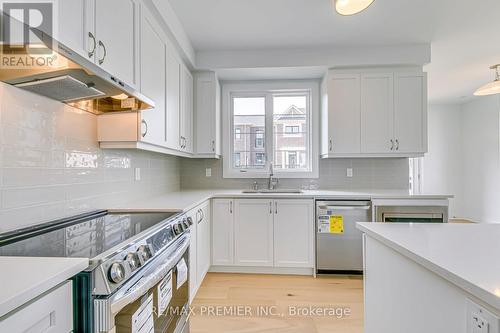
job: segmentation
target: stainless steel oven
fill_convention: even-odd
[[[193,222],[191,218],[182,213],[114,212],[96,211],[58,220],[0,235],[0,255],[46,257],[89,257],[89,267],[73,277],[74,333],[130,332],[139,333],[173,333],[188,332],[189,328],[188,316],[189,284],[189,246],[190,236],[189,227]]]
[[[94,299],[95,321],[94,327],[96,332],[137,333],[180,333],[189,332],[189,233],[186,233],[150,263],[148,268],[113,294],[107,297]]]

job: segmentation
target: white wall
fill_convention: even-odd
[[[429,110],[429,152],[424,158],[424,173],[423,188],[424,192],[443,193],[450,193],[457,197],[450,202],[450,215],[483,223],[500,223],[500,95],[476,98],[472,101],[460,106],[431,106]]]
[[[455,198],[450,200],[450,217],[463,217],[463,211],[462,207],[463,197],[463,188],[461,179],[462,175],[462,118],[461,107],[458,105],[437,105],[429,107],[428,122],[429,144],[429,153],[425,155],[423,166],[423,187],[424,193],[442,193],[455,195]]]
[[[500,137],[499,125],[500,95],[491,96],[478,98],[462,106],[463,146],[462,162],[463,166],[463,197],[464,217],[480,222],[500,222],[500,147],[499,143]]]

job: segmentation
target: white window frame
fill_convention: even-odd
[[[319,81],[313,80],[295,80],[291,81],[243,81],[233,82],[227,81],[222,83],[222,127],[223,133],[222,137],[223,143],[223,178],[268,178],[270,162],[274,158],[273,135],[273,107],[272,98],[266,98],[265,143],[265,149],[266,163],[262,169],[240,169],[233,166],[234,147],[233,144],[234,140],[233,111],[232,98],[237,97],[266,97],[275,94],[291,95],[303,93],[306,90],[309,94],[308,102],[309,104],[308,121],[309,127],[308,132],[309,170],[275,170],[275,176],[278,178],[319,178],[319,105],[320,101],[319,92]],[[267,140],[271,140],[270,145]]]

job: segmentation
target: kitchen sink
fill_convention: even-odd
[[[262,189],[258,190],[243,190],[242,193],[257,193],[266,194],[270,193],[287,194],[298,194],[303,193],[303,191],[299,189],[275,189],[271,190],[267,189]]]

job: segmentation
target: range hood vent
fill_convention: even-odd
[[[106,94],[68,75],[56,77],[53,78],[38,80],[25,83],[15,84],[15,86],[62,102],[71,102],[77,100],[97,98],[105,95]]]
[[[0,69],[0,81],[67,104],[80,109],[97,114],[108,112],[136,111],[154,108],[154,102],[133,88],[95,64],[92,60],[75,52],[39,29],[27,27],[39,40],[36,44],[26,45],[0,45],[0,54],[2,58]],[[25,59],[32,60],[41,54],[44,55],[46,62],[41,65],[31,65],[18,66]],[[5,59],[14,59],[13,66],[4,65]],[[0,10],[0,17],[6,14]],[[36,48],[36,54],[31,53]]]

